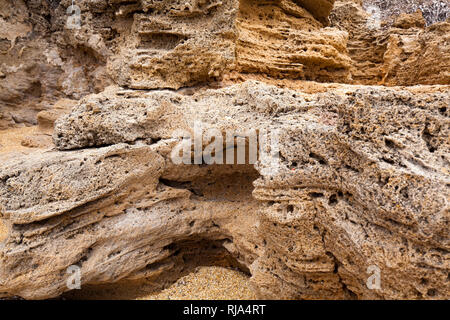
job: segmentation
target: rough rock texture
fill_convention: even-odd
[[[369,84],[382,84],[391,86],[400,85],[431,84],[450,84],[450,73],[449,22],[440,22],[425,28],[425,22],[420,11],[413,14],[404,14],[399,16],[391,26],[377,25],[377,21],[358,5],[347,1],[338,1],[335,6],[331,15],[331,26],[348,31],[349,37],[347,48],[352,62],[351,73],[354,83]]]
[[[199,0],[179,1],[167,0],[169,1],[138,1],[134,4],[128,4],[120,7],[115,16],[126,16],[129,11],[136,13],[123,19],[123,28],[119,29],[121,41],[118,46],[118,53],[110,59],[109,66],[114,78],[118,84],[134,88],[142,89],[167,87],[176,89],[194,84],[213,80],[221,75],[234,61],[234,50],[236,33],[234,26],[238,8],[238,0],[219,1],[215,0],[197,1]]]
[[[263,73],[277,78],[284,77],[323,81],[348,81],[350,60],[346,54],[346,33],[332,28],[323,28],[334,1],[301,1],[275,0],[262,2],[254,0],[228,0],[226,1],[193,1],[182,3],[172,1],[156,2],[136,2],[133,11],[139,8],[145,13],[134,13],[131,30],[127,29],[119,32],[124,34],[126,40],[119,45],[119,54],[111,58],[109,66],[118,84],[138,89],[169,88],[177,89],[184,86],[220,80],[224,75],[235,69],[243,73]],[[122,7],[118,13],[127,11]]]
[[[306,10],[289,1],[262,2],[255,0],[243,0],[240,4],[237,27],[238,33],[236,52],[237,66],[239,71],[245,73],[260,73],[269,75],[276,78],[282,78],[305,79],[319,81],[328,81],[347,82],[351,80],[349,70],[351,62],[347,54],[347,33],[333,28],[326,28]]]
[[[425,84],[450,84],[450,23],[446,22],[433,25],[424,30],[417,33],[402,28],[406,25],[400,20],[398,26],[402,29],[394,31],[389,37],[386,51],[384,55],[384,64],[382,68],[383,78],[383,83],[387,85],[413,85],[418,83]],[[419,18],[419,25],[422,23]]]
[[[450,267],[449,202],[450,192],[449,21],[428,25],[420,13],[404,14],[375,28],[370,14],[363,10],[362,1],[253,0],[77,1],[82,11],[82,29],[70,30],[65,27],[67,1],[0,1],[0,45],[7,43],[0,56],[0,128],[38,123],[37,127],[0,130],[0,298],[17,296],[29,299],[54,298],[69,290],[67,268],[75,264],[81,268],[83,287],[144,279],[164,287],[198,265],[233,266],[248,273],[258,298],[285,299],[448,299],[450,295],[449,274]],[[244,146],[250,150],[249,129],[278,134],[278,142],[257,140],[260,150],[257,163],[209,164],[207,150],[218,140],[216,154]],[[194,128],[200,122],[205,130],[215,129],[216,136],[199,141],[186,158],[200,161],[192,165],[173,162],[172,155],[179,145],[196,139]],[[380,268],[381,288],[371,290],[367,285],[371,265]],[[227,131],[237,135],[230,145],[219,142]]]
[[[447,87],[430,87],[428,91],[345,86],[330,93],[308,94],[269,86],[255,81],[219,90],[209,90],[188,96],[169,91],[131,92],[111,88],[104,93],[84,99],[70,114],[59,119],[55,131],[55,144],[60,149],[75,149],[106,145],[110,146],[79,151],[57,151],[42,153],[3,164],[0,188],[3,217],[10,226],[10,234],[2,249],[1,292],[29,298],[55,296],[65,291],[66,267],[75,264],[82,266],[84,284],[112,282],[125,278],[148,277],[161,268],[171,268],[175,247],[184,242],[219,241],[239,263],[249,269],[261,297],[280,298],[412,298],[423,297],[444,298],[448,296],[448,262],[449,131]],[[195,118],[221,131],[232,128],[238,132],[249,126],[261,129],[275,127],[281,130],[279,170],[274,174],[264,174],[264,163],[257,163],[258,174],[249,166],[175,166],[168,156],[176,139],[171,138],[172,130],[188,126]],[[374,291],[366,288],[366,270],[369,265],[378,265],[382,271],[382,289]],[[244,179],[248,183],[255,180],[252,201],[250,184],[243,184]],[[211,188],[207,176],[216,181]],[[45,279],[46,286],[35,279]],[[245,191],[236,190],[238,186],[244,186]]]
[[[26,0],[0,0],[0,130],[11,127],[37,124],[37,112],[50,109],[58,99],[78,99],[90,93],[99,93],[112,83],[135,89],[179,88],[204,84],[216,86],[224,79],[237,79],[236,74],[255,74],[277,79],[299,79],[326,82],[397,85],[428,84],[449,84],[448,22],[443,22],[448,15],[448,6],[435,7],[426,0],[412,7],[409,1],[401,6],[379,4],[374,1],[365,1],[365,8],[379,8],[386,19],[403,8],[411,13],[420,8],[425,14],[428,23],[442,21],[425,29],[422,24],[397,24],[392,30],[371,25],[375,20],[362,8],[362,1],[306,0],[270,0],[266,1],[246,0],[169,0],[159,1],[137,0],[124,1],[118,0],[100,1],[80,0],[75,3],[81,10],[81,29],[68,29],[66,23],[69,16],[66,10],[72,1]],[[332,9],[330,26],[328,17]],[[400,70],[398,58],[402,63]]]
[[[450,17],[450,0],[441,0],[437,1],[431,0],[365,0],[360,2],[364,7],[366,9],[378,8],[379,15],[381,19],[390,24],[394,23],[396,17],[404,13],[410,14],[420,10],[423,14],[427,24],[428,25],[444,21]]]
[[[255,201],[251,199],[251,182],[255,173],[249,168],[217,168],[212,180],[199,178],[207,175],[206,169],[197,172],[198,182],[191,178],[188,182],[168,180],[172,178],[171,171],[162,174],[166,167],[164,158],[157,152],[159,148],[145,145],[139,146],[118,145],[91,151],[66,153],[53,152],[34,155],[42,160],[41,167],[36,167],[32,159],[21,164],[12,163],[13,168],[21,170],[31,164],[37,172],[42,172],[41,178],[34,177],[38,188],[29,207],[21,203],[25,197],[19,192],[16,197],[12,188],[4,195],[11,200],[6,204],[5,217],[14,225],[2,250],[1,292],[29,298],[42,298],[58,295],[67,290],[65,268],[76,263],[83,268],[83,284],[114,282],[126,277],[131,279],[156,276],[166,269],[171,269],[183,265],[183,256],[195,254],[194,248],[199,247],[200,254],[219,251],[223,244],[236,236],[234,243],[242,254],[242,260],[249,264],[256,254],[251,250],[260,243],[248,243],[243,234],[250,235],[255,224]],[[19,180],[32,178],[35,174],[25,169]],[[201,196],[198,201],[192,192],[196,192]],[[9,210],[18,207],[17,215]],[[219,204],[224,204],[220,211],[216,211]],[[45,279],[45,285],[35,279]],[[254,235],[250,240],[261,241]],[[220,180],[224,184],[216,185],[216,180]],[[3,174],[9,171],[2,168]],[[198,251],[196,261],[200,260]],[[74,171],[68,172],[69,166]],[[25,234],[30,238],[24,239]]]
[[[66,20],[66,9],[71,0],[56,1],[38,0],[0,0],[0,130],[13,126],[36,124],[36,116],[38,112],[48,109],[60,98],[78,99],[87,94],[101,91],[110,81],[105,67],[108,50],[106,46],[111,28],[102,28],[102,22],[109,21],[104,18],[92,20],[92,13],[85,14],[86,22],[82,30],[70,30],[64,28]],[[91,27],[91,21],[97,28]]]

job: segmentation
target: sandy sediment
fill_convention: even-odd
[[[238,300],[255,300],[256,296],[250,284],[249,277],[245,274],[239,271],[227,268],[214,266],[212,267],[198,267],[192,272],[185,276],[180,278],[174,283],[162,290],[156,291],[149,283],[144,280],[139,281],[83,288],[80,290],[74,290],[64,295],[64,299],[125,299],[148,300]]]

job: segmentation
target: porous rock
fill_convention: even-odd
[[[353,86],[341,86],[333,92],[307,94],[251,81],[219,90],[208,90],[189,96],[166,91],[134,92],[113,88],[104,93],[84,99],[70,114],[58,120],[55,133],[55,146],[63,150],[98,147],[81,151],[53,151],[3,165],[0,189],[3,217],[10,227],[9,237],[2,247],[2,292],[32,298],[44,298],[65,292],[65,268],[74,264],[81,265],[86,284],[112,282],[129,277],[150,276],[154,266],[171,259],[171,248],[181,241],[220,241],[229,254],[252,273],[252,281],[262,298],[412,298],[423,297],[442,298],[448,295],[446,280],[448,273],[448,183],[449,125],[447,87],[431,87],[427,90]],[[280,131],[279,161],[275,171],[264,170],[265,163],[259,160],[254,166],[258,173],[248,165],[215,166],[173,165],[169,152],[177,141],[172,135],[172,130],[190,127],[196,119],[221,131],[245,132],[247,127]],[[216,182],[215,187],[227,189],[241,179],[254,180],[254,191],[249,185],[245,192],[224,191],[223,195],[202,185],[202,180],[219,178],[227,183]],[[370,291],[367,286],[367,267],[375,265],[381,269],[382,288]],[[42,254],[54,251],[52,263],[42,263]],[[34,279],[54,279],[44,286]],[[164,116],[156,111],[165,109]],[[231,120],[225,121],[225,111]]]
[[[377,25],[362,5],[368,1],[251,0],[77,1],[83,18],[80,30],[66,27],[68,1],[0,1],[0,129],[39,123],[33,136],[17,139],[22,145],[19,153],[10,142],[0,155],[0,298],[43,299],[57,297],[70,289],[68,267],[80,267],[82,287],[145,279],[156,286],[166,286],[199,264],[235,267],[247,273],[258,297],[273,299],[448,299],[449,249],[449,133],[448,20],[430,24],[429,15],[411,12],[392,19],[390,9],[381,13],[389,19]],[[199,123],[204,130],[213,129],[217,139],[231,133],[236,136],[217,153],[255,144],[248,132],[278,134],[278,140],[256,141],[260,148],[256,162],[209,164],[211,137],[195,140]],[[196,141],[197,145],[188,149],[186,158],[196,164],[174,162],[173,151],[183,143]],[[381,286],[370,286],[374,270],[379,272]]]

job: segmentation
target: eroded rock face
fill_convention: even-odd
[[[440,22],[423,29],[424,20],[407,18],[395,23],[389,18],[391,29],[373,27],[374,18],[362,8],[377,6],[381,12],[381,18],[386,19],[404,6],[382,5],[375,1],[289,0],[258,1],[254,0],[173,0],[155,1],[137,0],[123,1],[119,0],[99,1],[80,0],[75,4],[80,8],[81,20],[80,29],[70,29],[67,25],[69,0],[58,1],[36,0],[1,0],[0,23],[0,130],[11,127],[37,124],[37,113],[50,109],[60,99],[79,99],[88,94],[101,92],[109,85],[113,84],[136,89],[176,89],[198,85],[222,86],[223,79],[239,79],[240,75],[252,74],[269,78],[364,84],[404,85],[423,84],[448,84],[449,74],[448,38],[447,5],[436,9],[427,1],[417,1],[417,5],[405,4],[410,14],[413,7],[423,9],[428,24]]]
[[[390,85],[413,85],[417,83],[430,84],[450,84],[450,69],[449,65],[450,59],[450,49],[449,45],[450,23],[443,21],[416,33],[409,30],[396,30],[390,34],[388,41],[387,49],[384,55],[384,64],[382,68],[383,76],[383,83]],[[402,26],[403,21],[399,21],[399,26]],[[419,24],[421,19],[419,17]]]
[[[126,29],[120,30],[122,37],[121,42],[118,46],[118,54],[111,59],[109,66],[115,79],[118,84],[139,89],[164,88],[178,88],[216,79],[234,63],[234,54],[236,33],[234,26],[239,4],[237,0],[218,1],[214,0],[199,1],[195,0],[187,1],[170,1],[138,1],[134,4],[128,4],[119,8],[115,15],[126,15],[128,9],[132,11],[131,30]]]
[[[65,9],[71,2],[18,1],[23,11],[14,10],[11,1],[1,0],[0,23],[5,27],[0,35],[11,45],[1,60],[0,128],[38,122],[37,132],[21,141],[27,152],[0,154],[0,296],[33,299],[56,297],[69,290],[67,267],[80,266],[83,286],[146,278],[158,284],[175,279],[188,265],[212,264],[238,267],[251,275],[251,283],[261,299],[449,299],[449,246],[450,151],[448,21],[427,26],[420,13],[402,15],[392,22],[375,29],[361,1],[245,0],[149,1],[78,1],[83,16],[81,29],[67,30]],[[272,162],[262,158],[265,141],[256,140],[260,149],[256,162],[209,164],[211,143],[231,132],[237,139],[218,146],[217,153],[249,146],[254,142],[247,134],[251,130],[276,134],[278,139],[268,141]],[[172,151],[189,140],[200,144],[188,148],[186,159],[201,160],[195,164],[175,163]],[[196,140],[196,125],[201,123],[203,130],[214,129],[217,137]],[[367,285],[372,270],[380,270],[380,288]],[[303,80],[346,83],[322,84]]]
[[[417,84],[449,84],[450,78],[449,73],[450,58],[448,46],[449,22],[438,22],[425,28],[425,21],[420,11],[410,14],[403,14],[399,16],[390,24],[385,25],[383,21],[376,21],[377,17],[372,16],[359,5],[348,1],[338,1],[335,6],[331,15],[331,26],[339,29],[348,31],[349,35],[347,48],[351,61],[350,73],[353,83],[370,84],[381,84],[390,86],[403,85],[409,86]]]
[[[3,177],[2,199],[9,198],[7,202],[2,201],[4,216],[11,226],[7,241],[2,245],[1,262],[1,296],[15,295],[32,299],[56,296],[66,291],[66,271],[69,265],[77,265],[83,269],[83,283],[90,284],[114,282],[124,278],[133,279],[157,277],[162,271],[176,269],[183,265],[183,256],[191,254],[197,243],[215,244],[214,250],[206,246],[193,257],[199,261],[201,256],[222,249],[222,244],[230,243],[239,253],[235,257],[249,265],[256,256],[254,249],[261,242],[255,235],[257,201],[251,199],[251,181],[255,179],[255,172],[246,166],[200,169],[186,182],[178,175],[179,182],[170,180],[173,175],[159,152],[163,152],[165,143],[150,146],[145,145],[132,146],[121,144],[109,147],[81,152],[51,152],[47,154],[36,154],[23,163],[12,162],[10,169],[2,167],[2,173],[9,174],[10,170],[18,172],[15,177]],[[32,183],[20,184],[32,177],[36,180],[35,188],[22,189],[27,185],[31,187]],[[37,159],[41,159],[39,167],[28,167]],[[36,176],[36,172],[43,173],[40,179]],[[215,171],[213,176],[207,175],[210,170]],[[45,284],[35,279],[45,279]],[[23,203],[28,195],[30,201]]]
[[[96,14],[91,11],[84,13],[84,21],[83,28],[79,30],[70,30],[65,28],[67,17],[66,8],[71,4],[70,0],[57,1],[37,0],[0,0],[0,54],[0,131],[10,127],[37,124],[37,113],[43,110],[51,109],[52,105],[61,98],[78,99],[87,94],[101,91],[112,81],[106,71],[106,58],[110,53],[112,28],[105,26],[105,21],[110,21],[107,11],[102,18],[92,17]],[[85,9],[85,4],[92,1],[81,1],[80,5]]]
[[[238,35],[236,50],[237,67],[240,72],[265,74],[275,78],[305,79],[319,81],[350,82],[350,76],[349,72],[351,61],[347,54],[347,33],[333,28],[326,28],[305,9],[289,1],[262,2],[254,0],[242,0],[240,4],[237,23]]]
[[[177,88],[220,81],[224,75],[237,69],[246,72],[268,73],[275,77],[286,76],[314,80],[324,80],[347,81],[349,60],[345,53],[346,39],[345,33],[335,30],[319,31],[327,21],[334,1],[306,1],[274,0],[264,4],[254,1],[225,0],[155,1],[96,1],[80,0],[75,4],[80,8],[81,22],[79,29],[68,29],[67,24],[68,14],[66,10],[72,1],[49,2],[45,0],[1,0],[0,65],[0,130],[15,126],[36,124],[37,112],[50,109],[58,99],[79,99],[87,94],[100,92],[112,82],[135,89]],[[260,47],[256,56],[249,61],[248,44]],[[281,61],[269,60],[276,50],[287,56]],[[266,16],[263,20],[255,16],[256,10],[249,10],[249,5],[260,8],[258,14]],[[298,56],[296,45],[299,41],[304,42],[302,49],[306,51]],[[265,23],[266,32],[257,29],[260,23]],[[286,44],[281,43],[280,35],[285,38]],[[267,26],[274,28],[268,34]],[[262,66],[257,65],[258,61],[264,61]]]
[[[151,275],[153,263],[159,265],[171,257],[170,244],[188,240],[222,241],[231,254],[251,271],[252,279],[261,297],[282,298],[444,298],[449,295],[446,280],[448,273],[448,176],[449,132],[447,87],[430,87],[428,91],[344,86],[330,93],[309,94],[277,88],[253,81],[219,90],[208,90],[188,96],[166,91],[132,92],[111,88],[105,93],[85,99],[68,115],[57,121],[54,144],[61,149],[76,149],[106,145],[113,146],[81,151],[55,151],[2,165],[0,190],[3,216],[12,228],[2,250],[2,292],[32,298],[54,296],[66,290],[64,269],[78,263],[86,274],[86,284],[110,282],[125,278]],[[172,137],[172,130],[189,127],[195,119],[221,130],[245,131],[246,127],[281,130],[279,166],[274,174],[264,174],[264,162],[255,165],[260,177],[247,166],[176,166],[171,161],[170,152],[177,140]],[[234,179],[254,177],[253,201],[249,190],[239,193],[237,202],[225,192],[219,206],[204,189],[185,186],[221,176]],[[366,269],[372,264],[381,268],[383,286],[380,290],[368,290]],[[35,282],[44,275],[53,279],[51,288]],[[41,263],[44,252],[53,252],[50,263]],[[165,110],[163,115],[157,112],[161,107]],[[225,111],[232,120],[226,122]]]
[[[177,88],[201,83],[221,80],[223,76],[234,70],[244,73],[264,73],[276,78],[283,77],[324,81],[348,81],[350,61],[346,53],[346,33],[330,28],[322,29],[333,4],[329,1],[296,1],[276,0],[263,2],[250,0],[229,0],[225,1],[194,1],[183,3],[168,1],[154,3],[138,2],[131,8],[141,8],[143,12],[134,13],[131,30],[122,31],[126,38],[119,46],[120,53],[111,59],[109,66],[118,84],[140,89],[165,88]],[[126,12],[126,8],[120,8],[118,13]]]

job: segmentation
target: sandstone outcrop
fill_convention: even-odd
[[[346,82],[350,81],[350,70],[351,61],[347,54],[347,33],[333,28],[326,28],[307,11],[301,7],[289,1],[282,1],[270,3],[248,0],[240,2],[237,26],[238,34],[236,49],[237,69],[243,73],[256,73],[265,74],[275,78],[308,79],[306,80]]]
[[[161,287],[175,280],[194,265],[234,266],[247,273],[258,298],[279,299],[449,299],[450,121],[449,21],[430,24],[420,12],[404,14],[375,28],[370,14],[363,10],[362,1],[254,0],[77,1],[82,13],[81,29],[69,30],[65,24],[70,1],[52,2],[36,0],[12,2],[0,0],[0,49],[0,129],[35,124],[23,137],[11,130],[20,147],[0,145],[0,298],[46,299],[67,293],[68,267],[80,267],[83,287],[146,279]],[[368,286],[372,270],[379,270],[380,287]],[[210,162],[219,155],[225,155],[228,164]],[[234,152],[245,149],[245,162]],[[183,151],[183,159],[193,164],[173,160]]]
[[[425,10],[427,23],[442,21],[424,29],[422,24],[394,24],[393,30],[373,27],[374,18],[362,8],[362,1],[302,0],[272,0],[268,1],[244,0],[192,0],[181,2],[173,0],[157,1],[136,0],[130,1],[76,1],[82,18],[80,29],[68,29],[66,24],[69,14],[65,11],[72,1],[22,0],[1,0],[0,21],[0,129],[36,124],[36,114],[49,109],[60,99],[79,99],[88,94],[101,92],[110,84],[139,89],[179,88],[207,84],[220,87],[222,79],[236,79],[241,74],[253,74],[276,79],[290,79],[362,84],[408,85],[419,84],[449,84],[448,22],[444,22],[447,6],[435,8],[426,1],[421,6],[382,4],[367,0],[365,5],[379,6],[383,18],[403,7]]]
[[[323,29],[324,25],[319,21],[326,21],[333,2],[327,1],[296,1],[276,0],[263,2],[251,0],[221,1],[187,2],[181,5],[168,1],[157,4],[137,1],[133,8],[140,8],[145,12],[133,14],[132,30],[123,30],[126,40],[119,45],[119,54],[111,59],[109,66],[117,83],[123,86],[141,89],[164,88],[175,88],[220,80],[224,75],[235,69],[243,73],[263,73],[277,78],[284,77],[324,81],[347,81],[349,73],[350,60],[346,54],[346,33],[332,28]],[[127,12],[122,7],[119,12]]]
[[[425,28],[425,21],[420,11],[412,14],[402,14],[390,25],[383,25],[382,21],[378,21],[356,4],[348,1],[338,1],[335,6],[331,15],[331,25],[336,28],[348,31],[349,35],[347,49],[352,62],[351,71],[351,76],[353,83],[364,84],[380,84],[392,86],[400,85],[407,86],[418,84],[450,84],[450,76],[449,31],[450,25],[449,21],[439,22]]]
[[[447,87],[431,87],[426,91],[344,86],[330,93],[309,94],[277,88],[253,81],[219,90],[208,90],[188,96],[168,91],[137,92],[110,87],[105,93],[83,99],[70,114],[59,119],[54,133],[56,148],[84,150],[39,152],[23,160],[10,161],[2,165],[0,191],[3,218],[10,228],[10,234],[2,249],[1,292],[29,298],[44,298],[65,292],[66,267],[81,265],[85,284],[112,282],[122,279],[150,276],[174,258],[171,248],[188,241],[219,241],[238,262],[250,270],[254,284],[262,297],[281,298],[445,298],[448,294],[448,192],[449,132]],[[247,127],[280,129],[279,170],[271,174],[264,170],[264,162],[254,165],[258,173],[248,165],[238,166],[174,165],[169,157],[175,140],[172,130],[190,127],[195,119],[223,131],[245,132]],[[376,264],[382,271],[382,289],[370,290],[366,288],[367,268]],[[231,190],[238,179],[254,179],[255,190],[248,184],[244,193]],[[215,193],[203,182],[209,178],[224,180],[214,184],[214,188],[222,188],[223,195]],[[49,285],[44,286],[37,279],[45,279]]]
[[[109,63],[109,67],[116,82],[121,85],[139,89],[164,88],[179,88],[213,80],[220,77],[224,70],[229,69],[234,60],[234,44],[236,33],[234,27],[239,2],[235,0],[219,1],[215,0],[199,1],[190,0],[185,2],[173,1],[138,1],[134,4],[121,6],[115,14],[123,17],[125,25],[123,29],[119,29],[122,39],[118,46],[118,54],[112,57]],[[127,16],[127,8],[135,13]],[[131,30],[126,27],[131,25]]]

